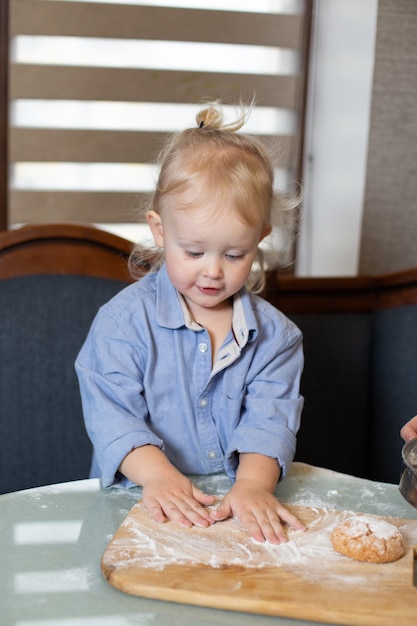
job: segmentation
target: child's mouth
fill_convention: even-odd
[[[220,290],[219,288],[211,287],[199,287],[200,292],[209,295],[214,295],[218,294]]]

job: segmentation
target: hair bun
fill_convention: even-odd
[[[216,101],[207,105],[207,107],[199,112],[196,117],[198,128],[206,130],[219,130],[229,132],[235,132],[242,128],[246,122],[254,105],[254,99],[247,110],[241,102],[241,114],[236,120],[229,123],[225,123],[223,112],[221,105]]]
[[[222,129],[223,125],[223,114],[221,110],[215,102],[203,110],[198,113],[196,117],[196,120],[199,128],[212,130],[218,129]]]

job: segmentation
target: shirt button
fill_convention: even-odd
[[[210,450],[207,454],[207,455],[209,459],[213,459],[217,458],[217,452],[214,450]]]
[[[205,397],[204,397],[199,400],[199,406],[204,408],[205,407],[207,406],[208,402],[207,398]]]
[[[203,342],[199,344],[199,351],[202,353],[204,353],[208,351],[208,344],[204,342]]]

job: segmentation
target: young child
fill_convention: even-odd
[[[245,123],[245,115],[234,124],[224,125],[221,108],[215,102],[197,115],[197,127],[176,134],[164,152],[159,178],[146,217],[156,245],[164,254],[159,266],[117,295],[99,311],[76,361],[86,425],[96,453],[91,476],[100,476],[104,487],[142,485],[144,506],[155,521],[171,520],[185,527],[210,524],[235,515],[256,541],[286,542],[282,521],[300,530],[305,528],[273,495],[278,480],[284,476],[294,456],[303,400],[298,391],[303,364],[301,332],[290,320],[250,290],[263,285],[263,270],[258,244],[271,232],[271,210],[273,202],[273,165],[265,148],[255,139],[235,132]],[[216,499],[198,489],[186,475],[215,473],[225,471],[235,482],[218,507],[208,508]],[[132,252],[130,267],[140,277],[148,258],[139,245]]]

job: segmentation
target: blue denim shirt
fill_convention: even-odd
[[[132,449],[148,444],[160,447],[176,467],[185,474],[205,474],[225,471],[234,479],[240,453],[254,452],[278,459],[284,476],[294,456],[303,400],[298,391],[303,365],[302,336],[298,328],[269,303],[244,289],[234,298],[232,327],[212,367],[211,343],[208,332],[192,320],[184,301],[172,284],[163,265],[159,272],[151,274],[124,289],[99,310],[76,361],[86,427],[94,446],[93,475],[101,477],[104,486],[133,486],[118,470],[120,463]]]

